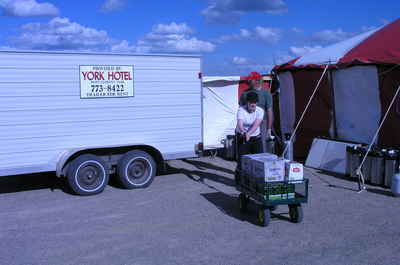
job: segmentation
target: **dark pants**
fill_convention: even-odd
[[[250,154],[262,153],[262,144],[261,137],[251,137],[249,141],[246,142],[244,137],[240,135],[237,135],[238,143],[238,153],[237,166],[236,171],[241,170],[241,158],[243,155]]]

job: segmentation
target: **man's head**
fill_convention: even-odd
[[[258,99],[258,94],[255,92],[250,92],[246,95],[247,107],[248,111],[250,112],[254,112],[256,110]]]
[[[254,89],[260,90],[261,89],[262,75],[257,72],[251,72],[248,78],[249,82],[249,86]]]

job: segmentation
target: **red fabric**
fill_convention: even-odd
[[[378,141],[379,145],[384,148],[388,148],[393,147],[400,148],[400,96],[398,96],[387,117],[384,123],[380,132]],[[378,67],[379,75],[381,105],[382,117],[386,112],[400,84],[400,67],[393,69],[393,67],[386,66],[388,67]]]
[[[294,155],[298,158],[305,158],[307,155],[311,146],[313,139],[319,137],[330,137],[329,131],[332,119],[332,96],[327,76],[326,74],[320,84],[320,86],[298,130],[294,146]],[[292,72],[294,84],[296,84],[295,89],[295,101],[296,123],[297,124],[322,74],[322,70],[299,70],[301,71]],[[284,109],[280,111],[285,111]]]
[[[261,74],[260,74],[257,72],[251,72],[249,76],[248,75],[248,80],[254,80],[258,81],[256,80],[261,80],[262,78]]]
[[[381,29],[373,34],[368,38],[348,52],[345,56],[340,59],[339,64],[379,63],[384,64],[400,64],[400,19],[397,20],[386,26]]]

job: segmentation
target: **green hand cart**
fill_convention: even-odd
[[[301,205],[303,203],[307,203],[308,199],[308,186],[309,180],[305,179],[301,181],[291,182],[286,181],[274,182],[265,182],[262,178],[261,180],[253,178],[239,171],[235,176],[236,188],[240,193],[238,198],[239,208],[242,214],[247,211],[247,206],[250,200],[252,200],[258,205],[258,221],[261,226],[269,226],[271,215],[271,211],[275,210],[278,205],[288,205],[290,220],[295,223],[300,223],[303,219],[303,211]]]

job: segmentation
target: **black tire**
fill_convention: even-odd
[[[303,211],[301,205],[289,205],[289,212],[290,220],[294,223],[301,223],[303,219]]]
[[[69,185],[73,192],[79,195],[92,195],[100,193],[104,190],[109,180],[109,170],[107,164],[99,157],[95,155],[89,154],[85,154],[76,158],[69,163],[67,173],[67,180]]]
[[[271,217],[271,212],[269,208],[260,207],[258,211],[258,221],[261,226],[265,227],[269,225]]]
[[[240,193],[238,199],[239,205],[239,209],[241,213],[245,213],[247,210],[248,201],[249,201],[245,194],[244,193]]]
[[[127,189],[144,188],[148,187],[153,181],[157,170],[157,166],[152,156],[145,152],[140,150],[135,150],[127,152],[119,161],[117,168],[118,175],[117,177],[119,182],[123,187]]]

